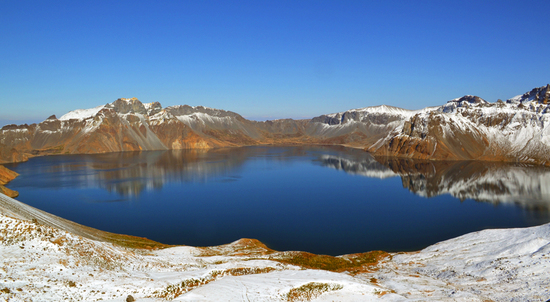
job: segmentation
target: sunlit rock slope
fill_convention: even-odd
[[[4,194],[10,197],[16,197],[18,196],[18,192],[12,190],[5,187],[3,186],[6,184],[17,177],[18,175],[17,173],[8,169],[3,166],[0,165],[0,193]]]

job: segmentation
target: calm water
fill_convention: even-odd
[[[102,230],[145,237],[165,243],[204,246],[224,244],[242,238],[256,238],[277,250],[301,250],[316,253],[336,255],[374,250],[399,251],[416,250],[439,241],[489,227],[522,227],[542,224],[550,221],[550,170],[546,168],[473,162],[431,163],[400,160],[389,158],[376,160],[363,151],[336,147],[247,147],[204,151],[170,151],[39,157],[20,164],[5,165],[21,174],[9,187],[20,192],[18,200],[67,219]]]

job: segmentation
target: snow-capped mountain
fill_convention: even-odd
[[[16,126],[12,125],[3,127],[0,133],[1,162],[21,161],[31,156],[53,154],[98,153],[122,151],[181,149],[204,148],[235,145],[230,142],[235,139],[230,135],[225,140],[217,140],[215,134],[204,134],[204,130],[213,132],[220,128],[232,132],[233,136],[249,136],[242,124],[243,118],[234,113],[202,107],[179,106],[164,108],[158,103],[143,104],[135,98],[130,99],[119,99],[112,103],[89,109],[71,111],[58,119],[54,115],[38,124]]]
[[[416,158],[442,160],[446,159],[455,160],[482,160],[519,162],[539,164],[550,164],[550,130],[547,126],[550,120],[548,100],[550,93],[550,85],[542,87],[537,88],[526,94],[512,98],[505,102],[499,100],[494,103],[489,103],[479,97],[467,96],[450,101],[443,106],[415,114],[404,122],[402,127],[397,127],[388,135],[371,146],[366,149],[377,155],[385,155]]]
[[[58,118],[52,116],[38,124],[4,126],[0,131],[0,163],[23,161],[32,156],[55,154],[97,153],[125,151],[209,148],[269,144],[316,144],[343,145],[365,149],[375,155],[384,155],[435,160],[477,160],[508,161],[550,165],[550,129],[548,129],[550,84],[508,100],[490,103],[478,97],[469,95],[449,101],[445,105],[413,111],[384,105],[350,110],[344,112],[324,115],[308,120],[298,120],[286,119],[262,122],[250,121],[233,112],[199,106],[195,107],[185,105],[163,108],[159,102],[144,104],[135,98],[127,99],[122,98],[108,104],[89,109],[74,110]]]

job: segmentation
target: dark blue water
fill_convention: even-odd
[[[5,166],[22,174],[7,186],[20,192],[20,201],[67,219],[102,230],[145,237],[164,243],[203,246],[225,244],[241,238],[255,238],[277,250],[301,250],[315,253],[336,255],[377,250],[396,251],[417,250],[439,241],[486,228],[521,227],[543,224],[550,221],[550,198],[545,191],[544,183],[550,183],[550,172],[547,168],[477,163],[421,163],[391,159],[375,159],[364,151],[335,147],[247,147],[204,151],[169,151],[38,157],[23,163]]]

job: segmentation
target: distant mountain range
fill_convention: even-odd
[[[59,118],[52,116],[39,124],[7,125],[0,130],[0,163],[20,162],[34,156],[58,154],[81,154],[147,150],[189,149],[260,145],[344,145],[363,149],[377,156],[391,156],[435,160],[481,160],[517,162],[550,165],[550,107],[548,103],[550,96],[550,84],[504,101],[490,103],[476,96],[469,95],[449,101],[445,105],[413,111],[384,105],[350,110],[344,112],[324,115],[307,120],[286,119],[260,122],[248,120],[233,112],[200,106],[194,107],[183,105],[163,108],[159,102],[144,104],[135,98],[128,99],[122,98],[111,103],[93,108],[72,111]]]

